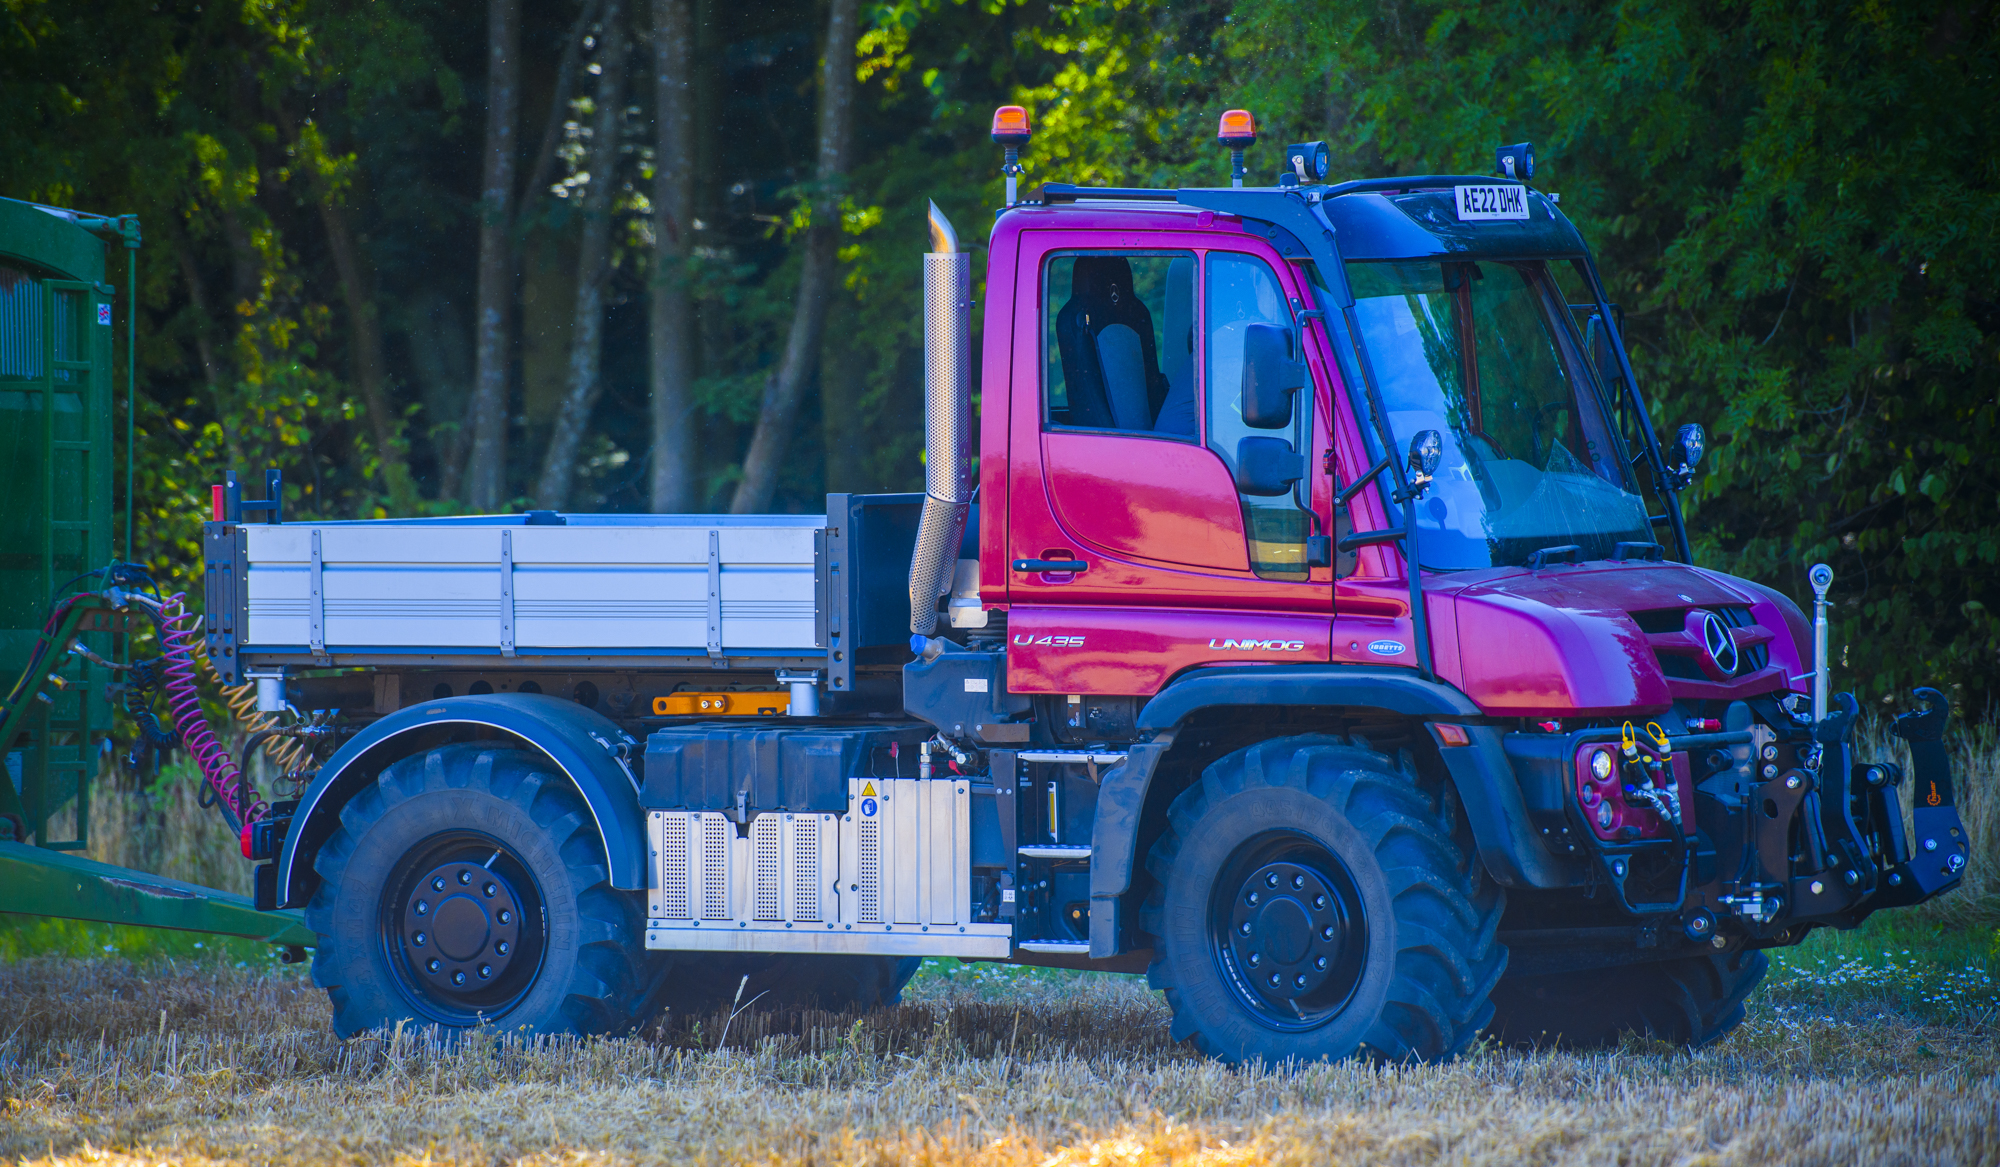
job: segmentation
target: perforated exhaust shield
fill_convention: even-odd
[[[930,205],[929,222],[933,250],[924,257],[925,295],[926,493],[909,579],[912,633],[930,636],[937,626],[937,601],[947,586],[958,555],[972,490],[972,429],[969,376],[969,332],[970,280],[969,257],[958,249],[955,232],[934,203]]]

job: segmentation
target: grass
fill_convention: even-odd
[[[1691,1053],[1633,1039],[1617,1051],[1588,1055],[1524,1053],[1485,1046],[1447,1066],[1221,1067],[1168,1040],[1166,1008],[1139,978],[928,961],[899,1008],[870,1014],[752,1013],[735,1018],[720,1049],[724,1016],[670,1016],[633,1039],[525,1043],[487,1032],[451,1047],[420,1031],[334,1040],[322,993],[253,944],[93,925],[0,919],[0,1161],[83,1163],[920,1163],[1050,1167],[1153,1163],[1963,1163],[2000,1161],[2000,920],[1994,783],[2000,751],[1990,730],[1954,740],[1975,854],[1965,889],[1917,910],[1879,915],[1852,933],[1818,932],[1796,949],[1780,950],[1743,1026],[1713,1048]],[[101,838],[95,855],[188,877],[229,848],[219,828],[206,840],[186,792],[164,788],[104,814],[141,827]]]

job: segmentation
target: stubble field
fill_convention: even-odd
[[[484,1034],[447,1049],[422,1031],[335,1040],[323,996],[301,971],[246,943],[0,916],[0,1162],[345,1164],[902,1163],[1032,1165],[1176,1163],[1533,1164],[1947,1164],[2000,1162],[2000,929],[2000,800],[1990,794],[2000,763],[1991,730],[1954,745],[1975,852],[1966,887],[1917,911],[1878,916],[1855,933],[1816,933],[1797,949],[1778,950],[1745,1024],[1718,1045],[1693,1053],[1640,1041],[1592,1055],[1482,1049],[1445,1066],[1324,1065],[1232,1070],[1169,1041],[1166,1007],[1140,978],[928,962],[897,1008],[860,1016],[813,1013],[671,1016],[632,1039],[526,1044]],[[99,857],[220,884],[241,871],[208,868],[226,850],[181,784],[107,803],[104,821],[141,826],[102,834]],[[1606,972],[1602,992],[1622,991],[1617,972]]]

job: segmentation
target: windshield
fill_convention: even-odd
[[[1608,558],[1618,542],[1651,542],[1650,525],[1593,381],[1564,329],[1540,263],[1354,262],[1347,265],[1358,318],[1400,461],[1419,432],[1434,428],[1442,437],[1443,455],[1427,494],[1414,505],[1421,565],[1445,570],[1522,564],[1538,549],[1575,545],[1578,559]]]

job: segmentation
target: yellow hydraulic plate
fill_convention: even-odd
[[[653,713],[659,716],[701,715],[716,716],[760,716],[785,715],[789,712],[790,696],[789,691],[760,691],[756,692],[713,692],[705,693],[683,692],[654,698]]]

